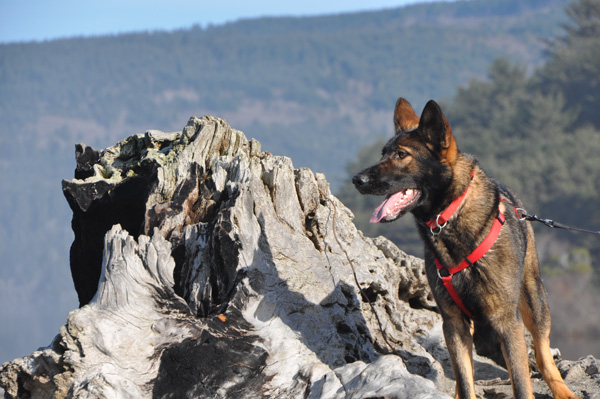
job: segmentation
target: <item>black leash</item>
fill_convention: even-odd
[[[530,221],[540,222],[551,228],[555,228],[568,230],[581,232],[593,234],[600,235],[600,231],[595,231],[574,227],[565,225],[561,223],[554,221],[550,219],[545,219],[541,218],[536,215],[531,215],[526,212],[523,208],[515,208],[520,215],[520,219]]]

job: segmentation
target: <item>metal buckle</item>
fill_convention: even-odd
[[[523,208],[515,208],[515,209],[518,213],[520,216],[519,215],[519,220],[526,220],[527,218],[527,211]]]

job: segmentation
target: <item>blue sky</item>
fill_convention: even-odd
[[[306,0],[302,1],[270,0],[171,0],[167,1],[147,0],[0,0],[0,43],[27,41],[38,41],[77,36],[101,35],[139,31],[170,30],[189,27],[195,25],[220,24],[244,18],[251,18],[265,16],[304,16],[389,8],[434,0],[371,0],[367,1],[351,0]]]

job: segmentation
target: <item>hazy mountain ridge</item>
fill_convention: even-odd
[[[391,107],[399,94],[408,97],[418,109],[428,98],[452,97],[457,86],[485,75],[491,60],[502,54],[531,68],[542,61],[543,39],[559,33],[566,1],[530,2],[480,0],[476,1],[423,5],[373,12],[309,18],[271,18],[243,21],[205,29],[193,28],[184,30],[0,45],[0,171],[1,210],[0,249],[4,266],[0,271],[2,314],[2,361],[20,355],[48,342],[76,301],[68,270],[68,248],[72,239],[69,210],[60,190],[60,180],[73,175],[73,143],[81,141],[96,147],[105,147],[120,138],[152,128],[174,131],[191,115],[215,114],[224,118],[251,137],[257,137],[271,152],[293,157],[296,167],[307,166],[326,173],[330,181],[339,182],[346,164],[363,144],[391,131]],[[58,304],[49,300],[60,291]]]

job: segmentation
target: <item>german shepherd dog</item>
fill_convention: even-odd
[[[511,380],[514,397],[518,399],[533,398],[524,331],[524,325],[532,333],[537,366],[556,399],[577,398],[565,384],[555,364],[549,348],[550,315],[540,274],[532,227],[519,214],[521,203],[510,190],[487,176],[473,157],[459,151],[450,126],[437,103],[432,100],[426,104],[420,119],[406,99],[400,98],[396,104],[394,115],[395,136],[384,146],[381,160],[353,177],[353,183],[361,194],[386,196],[371,218],[372,223],[394,221],[408,212],[413,214],[421,237],[425,244],[425,267],[429,283],[443,320],[443,331],[456,379],[456,398],[475,398],[472,350],[474,334],[486,334],[488,340],[498,339]]]

